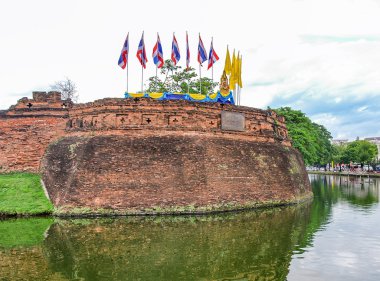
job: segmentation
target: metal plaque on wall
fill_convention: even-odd
[[[245,131],[245,117],[244,113],[222,111],[221,114],[221,130],[238,131]]]

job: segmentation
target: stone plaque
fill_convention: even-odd
[[[223,130],[236,131],[245,131],[245,117],[244,113],[230,112],[226,111],[222,111],[221,114],[221,129]]]

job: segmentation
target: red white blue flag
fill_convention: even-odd
[[[153,51],[152,55],[154,63],[157,67],[157,68],[161,68],[164,64],[163,53],[159,35],[157,33],[157,41],[153,49]]]
[[[144,33],[143,31],[142,35],[138,48],[137,54],[136,55],[141,64],[144,69],[146,68],[146,63],[148,62],[146,54],[145,46],[144,41]]]
[[[219,58],[215,51],[213,47],[213,40],[211,40],[211,44],[209,53],[208,64],[208,68],[209,70],[218,59],[219,61]]]
[[[190,52],[188,38],[188,34],[186,31],[186,69],[189,70],[190,60]]]
[[[198,54],[198,58],[197,59],[200,65],[202,65],[203,62],[207,60],[207,53],[204,46],[201,38],[199,34]]]
[[[180,59],[180,52],[176,38],[174,34],[173,35],[172,47],[171,60],[173,61],[174,65],[176,65]]]
[[[118,61],[118,65],[124,70],[128,62],[129,46],[129,32],[128,34],[125,41]]]

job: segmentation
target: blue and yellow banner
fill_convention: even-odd
[[[159,93],[125,93],[125,98],[150,98],[158,100],[177,100],[181,99],[190,101],[205,102],[217,102],[227,104],[235,104],[232,91],[228,92],[230,93],[224,94],[219,93],[221,92],[214,93],[207,95],[196,93],[173,93],[169,92]]]

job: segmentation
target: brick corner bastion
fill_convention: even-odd
[[[231,210],[296,203],[312,197],[311,188],[301,155],[291,145],[284,119],[273,111],[216,103],[199,103],[180,100],[161,101],[149,99],[127,99],[109,98],[83,104],[73,104],[68,101],[62,101],[57,92],[45,93],[35,92],[32,99],[22,99],[8,110],[0,112],[0,171],[28,171],[41,173],[48,194],[59,214],[146,214],[199,213]]]

